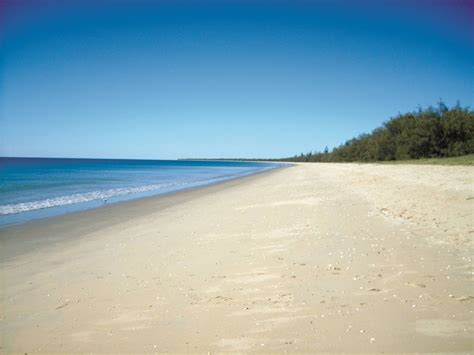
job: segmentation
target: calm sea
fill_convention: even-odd
[[[0,158],[0,226],[22,223],[28,221],[102,206],[106,204],[148,196],[163,194],[183,189],[206,185],[283,166],[283,164],[273,163],[214,161],[126,160],[81,159],[20,158]]]

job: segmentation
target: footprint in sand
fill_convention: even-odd
[[[227,303],[231,301],[232,301],[232,299],[231,297],[221,296],[220,295],[213,298],[208,299],[207,302],[210,303],[218,304]]]
[[[426,285],[422,283],[421,283],[410,282],[406,283],[406,285],[414,287],[425,288],[426,288]]]
[[[456,298],[457,301],[462,302],[470,301],[474,299],[474,296],[461,296]]]
[[[378,288],[372,288],[368,290],[368,291],[376,293],[381,292],[382,292],[382,290]]]

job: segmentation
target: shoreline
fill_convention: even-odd
[[[292,167],[292,163],[288,166],[267,170],[195,187],[190,187],[162,194],[142,197],[124,201],[120,201],[97,207],[29,221],[17,224],[0,227],[0,245],[5,249],[10,243],[17,244],[6,255],[0,251],[1,259],[4,261],[8,259],[30,251],[18,239],[19,234],[24,236],[19,238],[36,238],[32,240],[23,241],[29,246],[34,245],[34,248],[47,247],[50,240],[43,238],[39,239],[31,234],[38,234],[42,235],[53,226],[60,226],[65,237],[60,241],[66,241],[71,238],[77,238],[101,228],[106,228],[116,223],[125,221],[152,213],[158,212],[167,208],[198,198],[207,194],[218,192],[224,189],[243,183]],[[84,223],[91,218],[97,223],[84,227]],[[53,242],[60,242],[55,237]]]
[[[0,310],[0,348],[9,352],[287,352],[472,352],[474,335],[472,257],[474,168],[467,167],[360,165],[359,164],[296,164],[290,169],[278,169],[164,197],[152,197],[54,218],[54,222],[39,221],[17,227],[17,232],[0,238]]]
[[[74,193],[74,189],[68,192],[59,189],[56,196],[43,196],[33,189],[32,194],[38,195],[30,201],[20,202],[7,198],[0,207],[0,231],[6,228],[31,222],[104,207],[108,205],[141,199],[149,197],[165,196],[171,193],[204,187],[244,177],[262,173],[269,170],[285,168],[289,164],[277,164],[269,162],[261,162],[253,167],[244,167],[244,165],[253,162],[236,162],[238,166],[243,166],[239,171],[228,171],[216,175],[212,173],[202,176],[198,179],[193,178],[185,180],[193,174],[176,170],[176,177],[169,175],[164,178],[156,175],[156,170],[149,169],[155,165],[144,166],[148,171],[148,180],[144,179],[139,186],[127,186],[127,181],[134,181],[133,169],[125,169],[122,173],[122,187],[111,185],[97,185],[94,181],[94,177],[81,173],[81,169],[71,162],[76,160],[80,162],[89,161],[92,167],[106,170],[106,174],[113,174],[108,177],[113,180],[114,169],[107,165],[101,166],[104,162],[113,162],[112,167],[118,164],[132,164],[129,162],[140,162],[159,163],[166,168],[158,170],[167,175],[168,168],[174,164],[179,168],[179,161],[159,160],[94,159],[76,159],[38,158],[39,164],[48,164],[52,161],[58,161],[54,164],[63,163],[67,165],[65,169],[71,169],[71,176],[75,175],[79,183],[85,179],[90,179],[88,191],[81,190]],[[13,183],[12,190],[6,192],[16,196],[14,184],[8,174],[13,172],[20,167],[31,163],[32,158],[0,158],[1,159],[13,159],[5,163],[7,170],[6,180],[9,185]],[[20,179],[32,179],[37,172],[29,173],[23,176],[20,168]],[[233,162],[217,162],[223,169],[227,169],[223,164],[231,163]],[[194,161],[214,167],[215,162],[209,165],[205,162]],[[159,183],[154,180],[158,176]],[[174,183],[177,178],[180,182]],[[41,171],[41,167],[35,170]],[[132,172],[132,176],[126,175]],[[74,178],[70,183],[74,184]],[[7,167],[11,167],[10,172]],[[18,196],[23,198],[27,196]]]

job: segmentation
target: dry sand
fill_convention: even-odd
[[[61,351],[133,352],[174,351],[369,352],[375,351],[420,352],[473,351],[473,301],[474,167],[332,164],[303,164],[291,168],[166,197],[141,200],[34,223],[2,231],[0,238],[0,336],[2,351]]]

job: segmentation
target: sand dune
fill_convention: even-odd
[[[3,351],[97,351],[101,352],[206,351],[297,351],[354,352],[385,351],[422,352],[473,351],[473,320],[474,300],[472,263],[474,226],[474,169],[470,167],[334,164],[302,164],[290,168],[162,198],[151,198],[29,224],[0,232],[0,311],[1,347]]]

